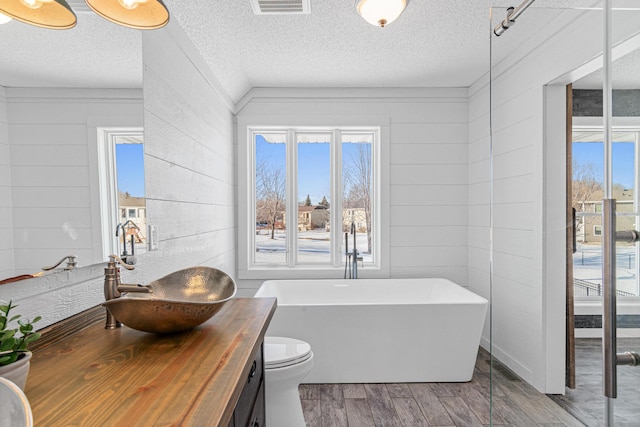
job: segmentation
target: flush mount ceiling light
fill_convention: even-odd
[[[166,7],[161,0],[84,0],[92,10],[104,18],[119,25],[137,29],[156,29],[165,26],[169,20],[169,13]]]
[[[76,24],[76,16],[65,0],[0,0],[0,13],[28,24],[51,29],[66,29],[73,28]]]
[[[356,7],[359,14],[368,22],[373,25],[384,27],[397,19],[407,6],[408,0],[356,0]]]
[[[169,22],[169,12],[161,0],[85,0],[89,7],[100,16],[114,23],[131,28],[146,30],[161,28]],[[0,0],[0,13],[25,23],[50,29],[67,29],[72,28],[77,24],[76,15],[65,0]]]

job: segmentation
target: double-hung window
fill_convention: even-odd
[[[249,269],[294,268],[335,269],[343,267],[348,255],[352,256],[355,248],[359,262],[365,268],[379,267],[380,259],[380,196],[380,128],[374,127],[249,127],[247,131],[249,188],[247,201],[249,229],[248,238],[247,265]]]

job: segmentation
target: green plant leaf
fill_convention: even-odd
[[[1,337],[2,341],[9,339],[10,339],[15,336],[16,330],[6,330],[2,333]]]
[[[14,349],[14,347],[16,344],[16,339],[11,337],[10,338],[4,339],[0,343],[0,351],[5,351]]]
[[[19,353],[14,353],[4,356],[0,356],[0,365],[7,365],[13,363],[17,360],[18,354]]]
[[[40,316],[36,316],[32,321],[31,323],[35,323],[41,320],[43,318]]]
[[[32,331],[33,329],[33,325],[28,323],[19,323],[20,325],[20,331],[22,334],[26,334]]]
[[[41,334],[39,333],[33,333],[25,337],[25,343],[30,343],[35,341],[41,337]]]

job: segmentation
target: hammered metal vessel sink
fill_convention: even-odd
[[[221,309],[225,302],[234,297],[236,292],[236,285],[232,278],[222,271],[213,268],[199,266],[177,271],[161,278],[146,285],[152,291],[148,293],[125,293],[121,297],[110,300],[103,303],[120,322],[131,328],[143,331],[160,334],[180,332],[194,328],[212,317]]]

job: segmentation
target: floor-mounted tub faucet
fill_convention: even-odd
[[[148,293],[152,292],[150,288],[137,284],[122,284],[120,278],[120,270],[118,264],[119,264],[128,270],[132,270],[136,267],[126,264],[122,259],[115,255],[110,255],[109,260],[105,269],[104,292],[106,301],[120,297],[124,293],[129,292]],[[107,329],[113,329],[121,327],[121,323],[113,315],[107,307],[106,312],[107,317],[105,327]]]
[[[344,278],[354,279],[358,279],[358,268],[357,261],[363,261],[363,257],[358,256],[358,252],[356,242],[356,226],[354,220],[351,223],[351,233],[345,232],[345,271]],[[349,253],[349,248],[348,239],[349,234],[353,234],[353,248],[352,253]]]

